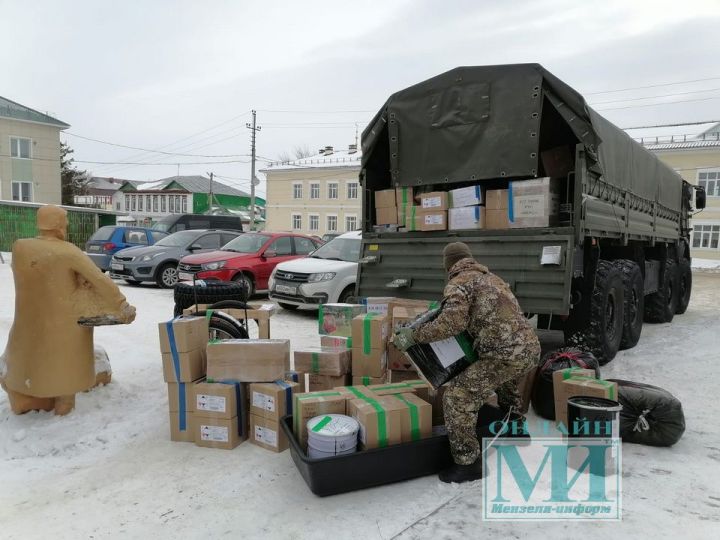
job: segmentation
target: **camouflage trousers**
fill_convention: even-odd
[[[483,356],[455,378],[448,383],[443,398],[444,415],[454,462],[461,465],[473,464],[480,456],[481,451],[476,432],[476,427],[479,409],[493,393],[497,393],[499,407],[506,410],[512,407],[519,409],[521,401],[519,386],[520,379],[530,369],[538,364],[540,353],[540,344],[536,341],[508,356]]]

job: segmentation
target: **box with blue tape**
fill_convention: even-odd
[[[234,381],[225,381],[217,382],[209,380],[194,385],[193,392],[195,410],[192,416],[191,428],[194,435],[194,441],[197,446],[226,449],[233,449],[248,438],[249,430],[248,384]]]

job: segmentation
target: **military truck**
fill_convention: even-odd
[[[566,342],[590,349],[603,364],[611,360],[619,350],[637,345],[644,322],[665,323],[688,308],[692,282],[689,243],[689,219],[695,209],[705,207],[705,191],[688,183],[621,130],[594,111],[578,93],[538,64],[459,67],[391,95],[363,132],[361,169],[363,238],[357,290],[359,296],[393,296],[421,299],[440,299],[446,280],[441,254],[448,241],[467,242],[476,258],[508,283],[528,317],[537,315],[538,328],[564,330]],[[551,176],[561,185],[556,220],[547,226],[523,228],[421,231],[376,224],[376,191],[412,186],[414,195],[478,185],[484,190],[510,189],[519,182]]]

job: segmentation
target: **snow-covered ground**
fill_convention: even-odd
[[[704,271],[720,271],[720,260],[714,259],[710,259],[692,258],[692,265],[693,269]]]
[[[156,324],[172,314],[172,292],[151,287],[120,286],[139,314],[132,325],[96,329],[96,343],[107,348],[113,367],[113,384],[78,396],[76,410],[66,418],[38,412],[16,417],[10,412],[6,395],[0,391],[0,538],[214,538],[222,536],[250,538],[563,538],[717,538],[720,527],[720,406],[717,399],[720,274],[697,273],[693,298],[688,312],[670,324],[646,325],[639,346],[621,353],[603,371],[604,376],[643,381],[667,388],[683,401],[688,427],[682,440],[671,449],[624,445],[624,500],[622,523],[488,523],[481,521],[481,483],[448,487],[433,477],[326,498],[312,496],[287,453],[275,454],[246,442],[233,451],[207,449],[169,441],[165,383],[162,376]],[[273,337],[290,338],[295,347],[317,344],[314,314],[282,311],[272,321]],[[4,347],[13,316],[14,292],[9,264],[0,264],[0,352]],[[542,339],[549,344],[558,337],[548,332]]]

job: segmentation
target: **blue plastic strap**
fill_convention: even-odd
[[[292,415],[292,387],[284,381],[280,380],[276,380],[275,383],[285,390],[286,402],[286,415]]]
[[[474,209],[475,217],[475,221],[478,222],[480,221],[480,208],[479,206],[475,206]]]
[[[477,205],[478,204],[482,204],[481,194],[481,190],[479,185],[476,185],[475,188],[475,195],[478,201]]]
[[[179,431],[186,431],[187,427],[186,409],[185,388],[185,384],[179,380],[181,380],[179,357],[176,344],[173,327],[173,322],[179,317],[176,317],[170,321],[166,322],[166,326],[176,380],[178,381],[179,420]]]
[[[236,402],[236,414],[238,421],[238,433],[241,438],[245,436],[244,424],[243,419],[243,410],[242,406],[244,402],[244,397],[241,391],[241,383],[236,381],[228,380],[218,381],[219,383],[224,384],[233,385],[235,390]]]
[[[512,180],[508,184],[508,219],[510,223],[514,222],[513,194],[512,185]]]

